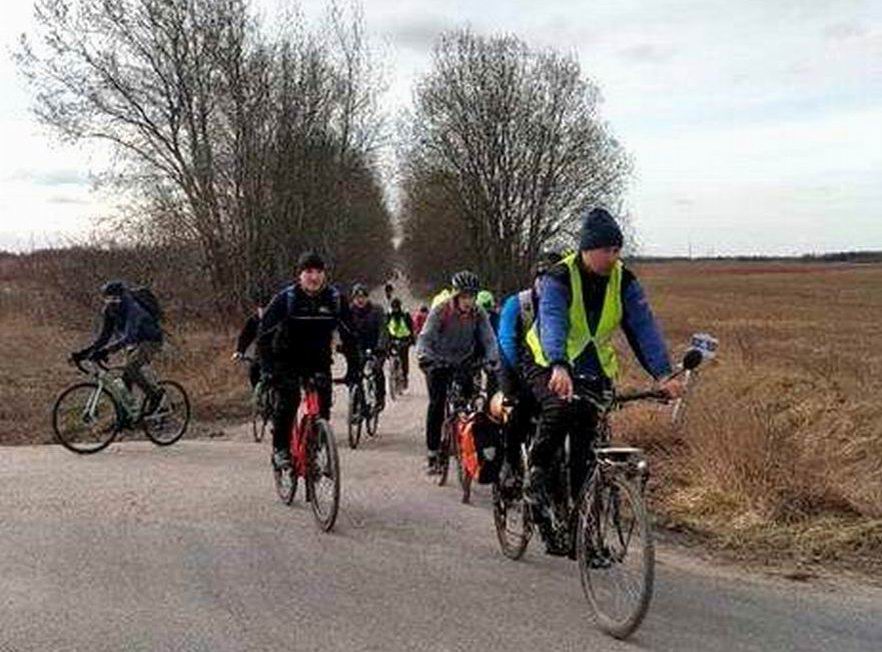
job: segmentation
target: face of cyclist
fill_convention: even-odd
[[[308,293],[313,294],[318,293],[324,285],[326,276],[325,270],[317,268],[307,268],[300,271],[298,278],[300,286]]]
[[[359,293],[354,296],[353,301],[355,306],[361,309],[365,307],[368,301],[368,299],[366,295]]]
[[[621,248],[613,246],[614,247],[604,247],[588,250],[581,251],[581,256],[583,263],[588,269],[594,273],[602,276],[606,276],[610,274],[614,265],[620,256]]]
[[[474,308],[476,304],[476,297],[474,294],[466,292],[461,292],[457,295],[458,297],[458,305],[460,309],[464,312],[470,310]]]

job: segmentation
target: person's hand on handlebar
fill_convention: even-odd
[[[241,361],[242,360],[244,356],[243,355],[240,351],[235,351],[231,356],[231,360],[235,362]]]
[[[552,369],[552,374],[547,387],[558,396],[563,399],[570,400],[573,395],[573,383],[571,375],[566,367],[559,365],[555,365]]]
[[[110,353],[107,349],[100,349],[90,353],[88,356],[88,359],[93,362],[104,362],[108,357]]]
[[[683,377],[680,375],[673,375],[659,381],[659,389],[666,394],[671,399],[675,399],[682,398],[685,393],[685,383]]]

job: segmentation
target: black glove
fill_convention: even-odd
[[[74,352],[70,355],[71,362],[78,363],[87,358],[91,353],[91,347],[90,347]]]

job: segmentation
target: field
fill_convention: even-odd
[[[842,565],[882,575],[882,369],[882,265],[770,263],[689,263],[641,264],[636,268],[674,351],[679,354],[693,332],[708,331],[720,339],[719,359],[700,371],[681,424],[672,426],[668,410],[650,407],[616,415],[622,438],[648,449],[652,464],[652,508],[669,530],[738,556],[806,564]],[[90,311],[72,308],[7,268],[0,282],[0,445],[50,442],[49,414],[55,394],[77,375],[64,361],[66,354],[89,337]],[[244,372],[229,362],[238,323],[212,325],[172,324],[171,347],[158,366],[163,374],[185,382],[194,400],[196,418],[208,429],[218,422],[243,417],[247,406]],[[632,357],[625,355],[628,383],[642,381]]]

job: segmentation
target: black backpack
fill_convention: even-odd
[[[146,286],[135,287],[130,290],[132,295],[138,304],[158,323],[162,321],[164,313],[155,294],[150,287]]]

